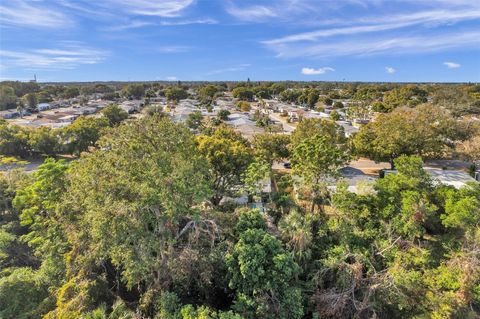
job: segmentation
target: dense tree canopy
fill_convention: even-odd
[[[212,101],[215,95],[218,91],[218,87],[217,87],[213,85],[207,85],[199,88],[198,93],[200,100],[208,102]]]
[[[232,93],[234,97],[244,101],[252,101],[254,97],[254,93],[250,88],[244,87],[238,87],[233,90]]]
[[[456,123],[445,113],[432,106],[424,105],[413,109],[409,108],[400,108],[391,113],[379,115],[374,122],[371,122],[362,128],[352,141],[356,153],[360,155],[366,156],[378,161],[391,161],[401,155],[419,155],[425,158],[433,158],[441,156],[453,145],[449,142],[458,138],[457,134],[460,133],[456,129]]]
[[[128,113],[126,112],[117,105],[115,104],[111,104],[103,109],[101,113],[106,117],[108,121],[110,126],[115,126],[119,124],[124,120],[128,118]]]
[[[78,155],[83,151],[87,151],[89,147],[95,146],[96,142],[100,137],[103,130],[108,126],[109,122],[106,118],[91,118],[80,116],[71,125],[67,126],[63,132],[66,143],[67,150],[71,153]]]
[[[145,88],[143,84],[130,84],[125,86],[122,90],[122,95],[128,98],[133,99],[138,99],[144,96],[145,92]]]
[[[201,120],[196,112],[186,124],[173,123],[159,106],[127,120],[117,106],[106,107],[103,115],[81,117],[63,129],[21,127],[0,119],[0,319],[60,318],[243,319],[282,318],[478,318],[480,313],[480,184],[473,182],[459,188],[439,184],[423,168],[422,158],[462,158],[474,162],[479,160],[477,119],[436,105],[413,105],[385,110],[351,137],[346,138],[342,128],[330,119],[302,119],[291,134],[257,134],[249,141],[216,118]],[[249,88],[261,102],[263,96],[289,95],[280,92],[313,92],[336,99],[351,99],[344,107],[367,110],[386,93],[407,87],[401,84],[305,83],[228,83],[228,87]],[[351,180],[340,178],[351,152],[377,160],[391,160],[397,170],[383,178],[361,181],[353,192]],[[17,86],[13,82],[16,98],[40,90],[57,99],[70,85]],[[480,92],[472,85],[447,85],[455,92],[464,92],[472,102]],[[44,162],[32,171],[23,172],[24,163],[11,155]],[[146,83],[143,88],[159,92],[167,91],[171,84]],[[418,84],[430,97],[440,94],[434,85]],[[76,86],[85,94],[96,91],[94,83]],[[187,83],[177,87],[183,89],[205,86]],[[44,157],[72,155],[68,161]],[[425,94],[410,87],[405,90],[421,97]],[[215,83],[219,90],[227,89],[227,84]],[[278,161],[289,161],[291,165],[279,166]],[[217,117],[225,120],[229,115],[225,112]],[[123,83],[110,88],[122,89]]]
[[[214,205],[218,205],[224,196],[234,196],[239,189],[241,182],[241,178],[243,173],[248,166],[252,159],[252,155],[247,145],[247,141],[232,130],[226,127],[220,127],[211,135],[202,135],[197,137],[197,145],[199,151],[204,157],[210,166],[209,169],[208,179],[211,180],[214,193],[211,200]]]
[[[16,97],[14,89],[12,87],[5,85],[0,85],[0,110],[3,110],[15,108],[16,106],[17,97]]]
[[[173,87],[170,87],[165,90],[165,96],[166,96],[168,100],[177,102],[180,100],[185,99],[189,96],[188,95],[187,91],[181,87],[177,86]]]
[[[263,134],[256,134],[253,139],[253,145],[257,156],[258,156],[271,163],[276,160],[280,160],[288,157],[290,154],[288,147],[290,143],[290,136],[281,134],[270,134],[267,133]]]
[[[316,119],[305,119],[300,122],[294,131],[291,136],[291,141],[294,146],[297,145],[307,138],[317,135],[327,136],[332,143],[341,144],[345,142],[344,132],[342,127],[338,125],[334,122],[329,120],[320,119]]]

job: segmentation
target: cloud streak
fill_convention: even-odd
[[[168,54],[169,53],[183,53],[187,52],[191,50],[191,47],[187,46],[172,45],[170,46],[161,46],[153,49],[155,52]]]
[[[324,74],[328,72],[331,72],[336,71],[333,68],[329,67],[324,67],[316,69],[312,68],[304,67],[303,69],[302,67],[301,73],[305,75],[317,75]]]
[[[85,47],[79,43],[68,43],[57,49],[36,49],[24,52],[7,50],[0,50],[0,57],[5,61],[7,65],[27,69],[57,70],[62,69],[74,69],[80,65],[91,64],[97,64],[104,60],[107,55],[107,52],[95,49]]]
[[[212,75],[224,73],[229,72],[235,72],[244,70],[251,66],[250,64],[241,64],[230,67],[221,69],[214,70],[207,73],[207,75]]]
[[[105,22],[114,26],[102,28],[106,31],[120,31],[148,26],[200,24],[212,24],[217,22],[209,18],[185,20],[168,20],[181,17],[187,9],[194,4],[195,0],[111,0],[95,1],[77,0],[73,1],[67,0],[36,1],[16,0],[10,0],[0,3],[0,24],[7,26],[61,29],[73,26],[81,17]],[[166,19],[165,21],[140,20],[139,18],[152,18],[159,17]],[[120,20],[124,24],[116,25]]]
[[[345,56],[349,55],[364,56],[380,54],[389,54],[393,55],[415,53],[433,52],[460,47],[470,47],[477,48],[480,44],[480,31],[471,31],[469,32],[456,32],[438,35],[432,34],[420,36],[403,36],[387,38],[361,38],[314,43],[299,43],[288,45],[274,45],[268,47],[277,53],[277,57],[286,58],[296,58],[300,57],[321,58],[336,56]]]
[[[450,69],[459,68],[461,65],[457,63],[453,62],[444,62],[443,65],[444,65],[448,68]]]
[[[338,28],[325,29],[295,34],[275,39],[265,41],[262,43],[269,45],[274,45],[281,44],[304,41],[315,41],[324,38],[345,35],[352,35],[392,30],[422,24],[440,23],[443,24],[453,23],[458,21],[462,21],[480,19],[480,9],[478,10],[448,11],[444,10],[439,10],[414,13],[410,15],[399,15],[378,19],[373,18],[369,19],[364,19],[358,20],[362,23],[367,22],[378,22],[375,24],[354,26]]]
[[[334,27],[320,29],[311,31],[296,33],[262,41],[261,43],[266,47],[277,53],[278,57],[288,58],[293,57],[303,57],[320,58],[349,55],[398,54],[425,52],[429,50],[436,51],[466,46],[473,47],[480,45],[480,40],[474,39],[480,34],[477,29],[469,27],[468,23],[480,20],[480,5],[463,1],[455,4],[437,0],[435,9],[391,15],[380,14],[366,16],[349,20],[333,19],[331,23]],[[358,0],[366,9],[374,5],[374,1],[366,0]],[[461,28],[452,28],[452,24],[463,23]],[[446,30],[456,30],[456,32],[446,32]],[[433,3],[428,5],[435,7]]]
[[[396,71],[396,69],[392,67],[385,67],[386,72],[389,74],[394,74]]]
[[[257,19],[266,18],[276,17],[277,13],[271,8],[266,6],[258,5],[249,6],[243,7],[239,7],[232,4],[225,9],[231,15],[240,20],[247,21],[253,21]]]
[[[124,11],[128,12],[135,15],[156,16],[167,18],[176,17],[180,16],[182,11],[184,10],[194,3],[194,0],[163,0],[159,1],[145,0],[107,0],[107,2],[120,7]]]
[[[41,3],[32,2],[28,3],[22,0],[11,0],[7,1],[3,1],[0,5],[0,25],[35,28],[63,28],[70,27],[74,24],[71,18],[70,18],[60,10],[45,6]]]

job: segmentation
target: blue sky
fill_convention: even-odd
[[[253,80],[404,81],[480,82],[480,0],[278,0],[272,1],[218,0],[9,0],[0,2],[0,79],[29,80],[35,73],[40,81],[177,80]]]

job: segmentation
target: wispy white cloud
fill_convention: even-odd
[[[231,3],[226,9],[227,12],[238,19],[246,21],[252,21],[258,19],[269,17],[273,17],[278,16],[274,9],[266,6],[258,5],[239,7]]]
[[[207,73],[207,75],[211,75],[229,72],[235,72],[244,70],[251,66],[251,64],[239,64],[231,67],[214,70]]]
[[[122,25],[118,25],[105,28],[106,31],[123,31],[131,29],[141,28],[142,27],[155,26],[156,24],[152,22],[143,21],[137,20],[133,20]]]
[[[396,71],[396,69],[392,67],[387,67],[389,66],[385,67],[386,72],[389,74],[394,74]]]
[[[324,74],[328,72],[331,72],[336,71],[333,68],[329,67],[324,67],[316,69],[312,68],[304,67],[303,69],[302,67],[301,73],[305,75],[315,75]]]
[[[41,2],[35,2],[31,1],[29,2],[22,0],[11,0],[7,1],[2,1],[0,5],[0,24],[3,25],[42,28],[65,28],[73,25],[73,20],[57,8],[47,6]]]
[[[171,26],[177,26],[197,24],[217,24],[219,21],[209,18],[204,19],[188,20],[166,20],[158,22],[138,20],[134,20],[126,22],[126,23],[105,28],[106,31],[123,31],[131,29],[135,29],[145,27]]]
[[[193,0],[105,0],[101,1],[79,0],[55,0],[47,1],[9,0],[0,2],[0,24],[3,25],[42,28],[54,28],[61,29],[74,25],[80,17],[97,20],[113,25],[103,29],[107,31],[120,31],[154,25],[175,25],[207,23],[212,24],[216,22],[211,18],[172,21],[167,19],[180,18],[188,8],[196,2]],[[160,17],[168,20],[162,21],[142,21],[140,17]]]
[[[420,36],[380,37],[371,37],[367,38],[363,37],[344,40],[343,39],[327,41],[322,42],[269,45],[269,48],[277,52],[277,57],[289,58],[298,57],[308,57],[315,58],[352,55],[362,56],[380,54],[405,54],[412,53],[433,52],[460,47],[467,48],[478,48],[480,44],[480,31],[472,31],[468,32],[458,32],[443,34],[429,34]]]
[[[455,68],[459,68],[461,65],[459,63],[451,62],[446,62],[442,63],[446,66],[448,66],[446,67],[452,69]]]
[[[256,1],[258,4],[252,4],[244,0],[227,0],[225,8],[226,12],[237,19],[245,22],[266,23],[275,22],[301,24],[307,23],[318,19],[318,13],[325,11],[326,8],[339,7],[338,3],[347,1],[329,0],[322,0],[320,6],[318,0],[286,0],[264,1]]]
[[[0,56],[7,65],[25,69],[44,69],[42,70],[73,69],[84,64],[94,64],[99,63],[104,60],[108,53],[104,51],[86,47],[77,43],[66,42],[59,49],[35,49],[23,52],[7,50],[0,50]]]
[[[388,24],[386,25],[379,25],[359,26],[340,28],[335,28],[302,33],[287,36],[276,39],[264,41],[263,43],[269,45],[274,45],[297,42],[304,41],[315,41],[321,38],[330,37],[340,35],[347,35],[370,32],[374,32],[383,31],[400,27],[400,25],[396,24]]]
[[[304,32],[295,33],[262,41],[265,46],[277,53],[277,57],[305,57],[320,58],[343,55],[400,54],[442,50],[461,47],[479,47],[480,43],[478,30],[470,26],[473,21],[480,21],[480,2],[434,0],[428,3],[411,0],[410,4],[396,14],[385,13],[383,0],[353,0],[339,3],[343,6],[347,2],[351,5],[358,5],[366,9],[364,15],[360,14],[352,19],[341,19],[332,14],[327,20],[319,22],[328,27]],[[461,27],[457,28],[451,25],[462,23]],[[331,1],[326,0],[327,8]]]
[[[183,53],[187,52],[191,50],[191,47],[187,46],[171,45],[167,46],[161,46],[151,49],[154,51],[160,53],[167,53],[165,54],[172,53]]]
[[[160,0],[162,1],[154,0],[108,0],[105,2],[118,6],[121,10],[137,15],[151,16],[168,17],[177,17],[181,15],[181,12],[187,8],[194,3],[194,0]]]
[[[342,35],[352,35],[384,31],[398,29],[420,24],[428,25],[434,23],[444,24],[453,23],[457,21],[462,21],[480,19],[480,9],[477,10],[466,10],[456,11],[438,10],[419,12],[408,15],[399,15],[377,18],[373,17],[369,18],[363,18],[356,21],[349,21],[353,23],[361,24],[347,27],[325,29],[295,34],[275,39],[264,41],[263,44],[272,45],[296,42],[305,41],[315,41],[323,38]],[[369,25],[361,25],[367,23]]]
[[[201,24],[217,24],[218,22],[217,20],[209,18],[204,18],[206,19],[185,20],[178,20],[174,21],[174,20],[163,21],[159,22],[159,25],[166,26],[177,26],[182,25]]]
[[[173,76],[169,76],[165,78],[169,81],[176,81],[177,79],[177,77]]]

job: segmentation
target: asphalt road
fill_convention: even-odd
[[[0,165],[0,171],[6,171],[11,170],[17,168],[22,168],[27,172],[32,172],[36,170],[43,162],[43,159],[39,159],[41,160],[36,160],[28,161],[28,163],[24,165],[14,165],[8,164],[4,165]]]

